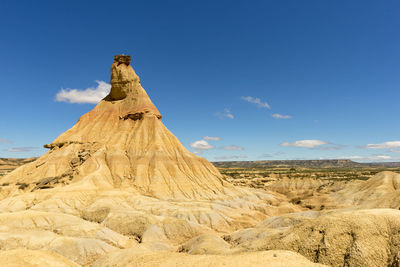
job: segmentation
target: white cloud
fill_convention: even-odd
[[[273,153],[266,153],[262,154],[259,158],[269,158],[281,156],[286,154],[285,152],[279,151],[280,152],[276,152],[272,154]]]
[[[293,142],[284,142],[280,144],[280,146],[295,147],[305,148],[312,149],[316,149],[325,151],[338,150],[343,148],[347,146],[341,145],[328,142],[320,140],[314,140],[316,139],[312,140],[300,140]]]
[[[268,153],[264,153],[266,154],[262,154],[259,158],[269,158],[273,157],[273,155]]]
[[[191,147],[199,150],[209,150],[214,148],[215,147],[211,145],[205,140],[200,140],[196,141],[190,144]]]
[[[29,152],[33,150],[38,149],[37,147],[17,147],[13,148],[10,148],[5,151],[12,152]]]
[[[272,117],[276,119],[290,119],[293,117],[289,115],[284,115],[276,113],[271,115],[273,116]]]
[[[219,137],[204,136],[203,138],[204,140],[219,141],[222,139]]]
[[[364,157],[358,156],[340,156],[342,157],[338,157],[338,159],[344,159],[355,160],[363,158]]]
[[[215,157],[215,159],[220,160],[235,159],[243,159],[248,157],[245,155],[227,155],[225,156],[219,156]]]
[[[249,96],[245,97],[241,97],[241,99],[250,103],[254,104],[259,107],[264,108],[271,109],[271,106],[266,102],[262,102],[260,98],[256,98]]]
[[[202,154],[202,151],[193,151],[192,153],[197,155]]]
[[[385,149],[400,148],[400,141],[388,141],[390,142],[386,142],[377,144],[368,144],[365,146],[366,148],[375,149]]]
[[[61,89],[61,91],[57,93],[55,100],[59,102],[76,103],[80,104],[85,103],[96,104],[106,96],[107,96],[111,89],[111,85],[103,81],[96,81],[97,87],[93,88],[91,87],[83,90],[66,88],[68,89]]]
[[[363,162],[372,162],[379,161],[394,160],[398,160],[398,158],[394,158],[388,155],[378,155],[362,156],[356,155],[354,156],[346,156],[338,157],[338,159],[346,159]]]
[[[0,137],[0,143],[13,143],[11,141],[6,139],[1,139]]]
[[[343,145],[337,145],[330,143],[329,142],[329,146],[324,146],[317,148],[324,151],[329,151],[342,149],[343,148],[347,146]]]
[[[385,160],[392,159],[392,157],[387,155],[379,155],[374,157],[377,159],[380,160]]]
[[[285,142],[280,144],[280,146],[298,147],[307,148],[316,148],[330,143],[320,140],[297,140],[299,141],[291,142]]]
[[[234,119],[233,113],[232,115],[230,112],[227,112],[226,115],[227,118]]]
[[[226,108],[225,107],[224,112],[218,112],[214,114],[221,119],[225,118],[225,117],[230,119],[234,119],[234,115],[231,113],[230,109]]]
[[[239,146],[233,145],[229,146],[221,147],[221,149],[228,150],[244,150],[244,148]]]

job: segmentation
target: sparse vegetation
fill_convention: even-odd
[[[20,183],[18,188],[22,190],[23,190],[29,186],[29,184],[25,183]]]
[[[335,181],[367,180],[379,172],[384,171],[391,171],[400,173],[400,167],[392,167],[393,163],[387,166],[389,167],[375,166],[371,164],[366,164],[356,168],[342,167],[336,167],[322,168],[299,166],[295,168],[289,165],[287,166],[270,166],[261,161],[259,167],[253,162],[249,162],[248,167],[244,161],[240,163],[241,167],[237,167],[239,162],[231,162],[232,166],[231,167],[229,162],[215,164],[221,173],[229,179],[235,180],[240,179],[269,178],[277,179],[288,178],[302,179],[307,178],[312,178],[324,180]],[[310,166],[307,162],[306,166]]]
[[[0,177],[3,176],[4,176],[16,168],[20,166],[34,161],[37,158],[29,158],[25,159],[21,158],[0,158]]]
[[[217,164],[219,170],[224,176],[227,181],[235,185],[275,191],[287,195],[291,203],[307,209],[320,210],[326,209],[325,205],[321,206],[311,205],[307,199],[312,199],[315,193],[321,195],[336,191],[347,186],[347,184],[359,181],[365,181],[382,171],[391,171],[400,173],[400,167],[392,167],[396,164],[391,164],[386,167],[380,166],[373,166],[366,164],[355,168],[328,166],[326,161],[323,162],[324,168],[318,167],[311,167],[307,161],[304,166],[300,166],[296,160],[296,168],[287,163],[286,167],[282,164],[275,166],[271,166],[262,162],[258,167],[253,161],[246,165],[246,162],[232,162],[232,166],[225,162],[221,165]],[[299,179],[304,186],[303,190],[295,186]],[[291,184],[294,187],[290,188]]]

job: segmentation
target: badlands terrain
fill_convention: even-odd
[[[400,168],[395,164],[387,166],[355,166],[347,161],[303,164],[299,163],[217,163],[213,164],[189,152],[162,123],[162,115],[151,101],[131,66],[130,56],[115,56],[111,69],[111,92],[91,111],[83,115],[75,125],[45,146],[50,150],[38,159],[1,159],[0,189],[0,266],[400,266]]]

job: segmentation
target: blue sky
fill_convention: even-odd
[[[22,157],[39,156],[46,151],[43,146],[74,125],[80,116],[92,109],[95,103],[68,103],[75,99],[70,89],[77,89],[75,93],[88,95],[87,87],[95,90],[87,101],[92,101],[107,88],[113,55],[123,53],[132,55],[134,69],[141,78],[142,84],[162,114],[164,123],[188,149],[210,160],[248,160],[348,158],[360,161],[400,161],[400,62],[400,1],[354,1],[286,0],[277,1],[2,1],[0,8],[0,86],[1,91],[0,120],[0,157]]]

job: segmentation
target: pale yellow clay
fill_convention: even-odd
[[[381,173],[367,181],[339,187],[323,195],[313,193],[323,184],[319,181],[285,180],[261,189],[234,186],[225,181],[217,169],[208,161],[189,152],[163,124],[161,114],[148,97],[131,65],[129,56],[115,56],[111,69],[111,91],[93,110],[82,116],[73,127],[45,146],[50,150],[39,158],[16,169],[0,179],[1,188],[0,193],[0,266],[254,266],[323,266],[318,263],[336,266],[397,266],[399,259],[400,211],[392,209],[372,210],[360,210],[365,208],[396,207],[400,202],[399,174],[389,172]],[[304,207],[288,201],[305,195],[313,204],[321,206],[321,211],[305,211]],[[322,210],[322,206],[333,208],[346,208],[351,210]]]

